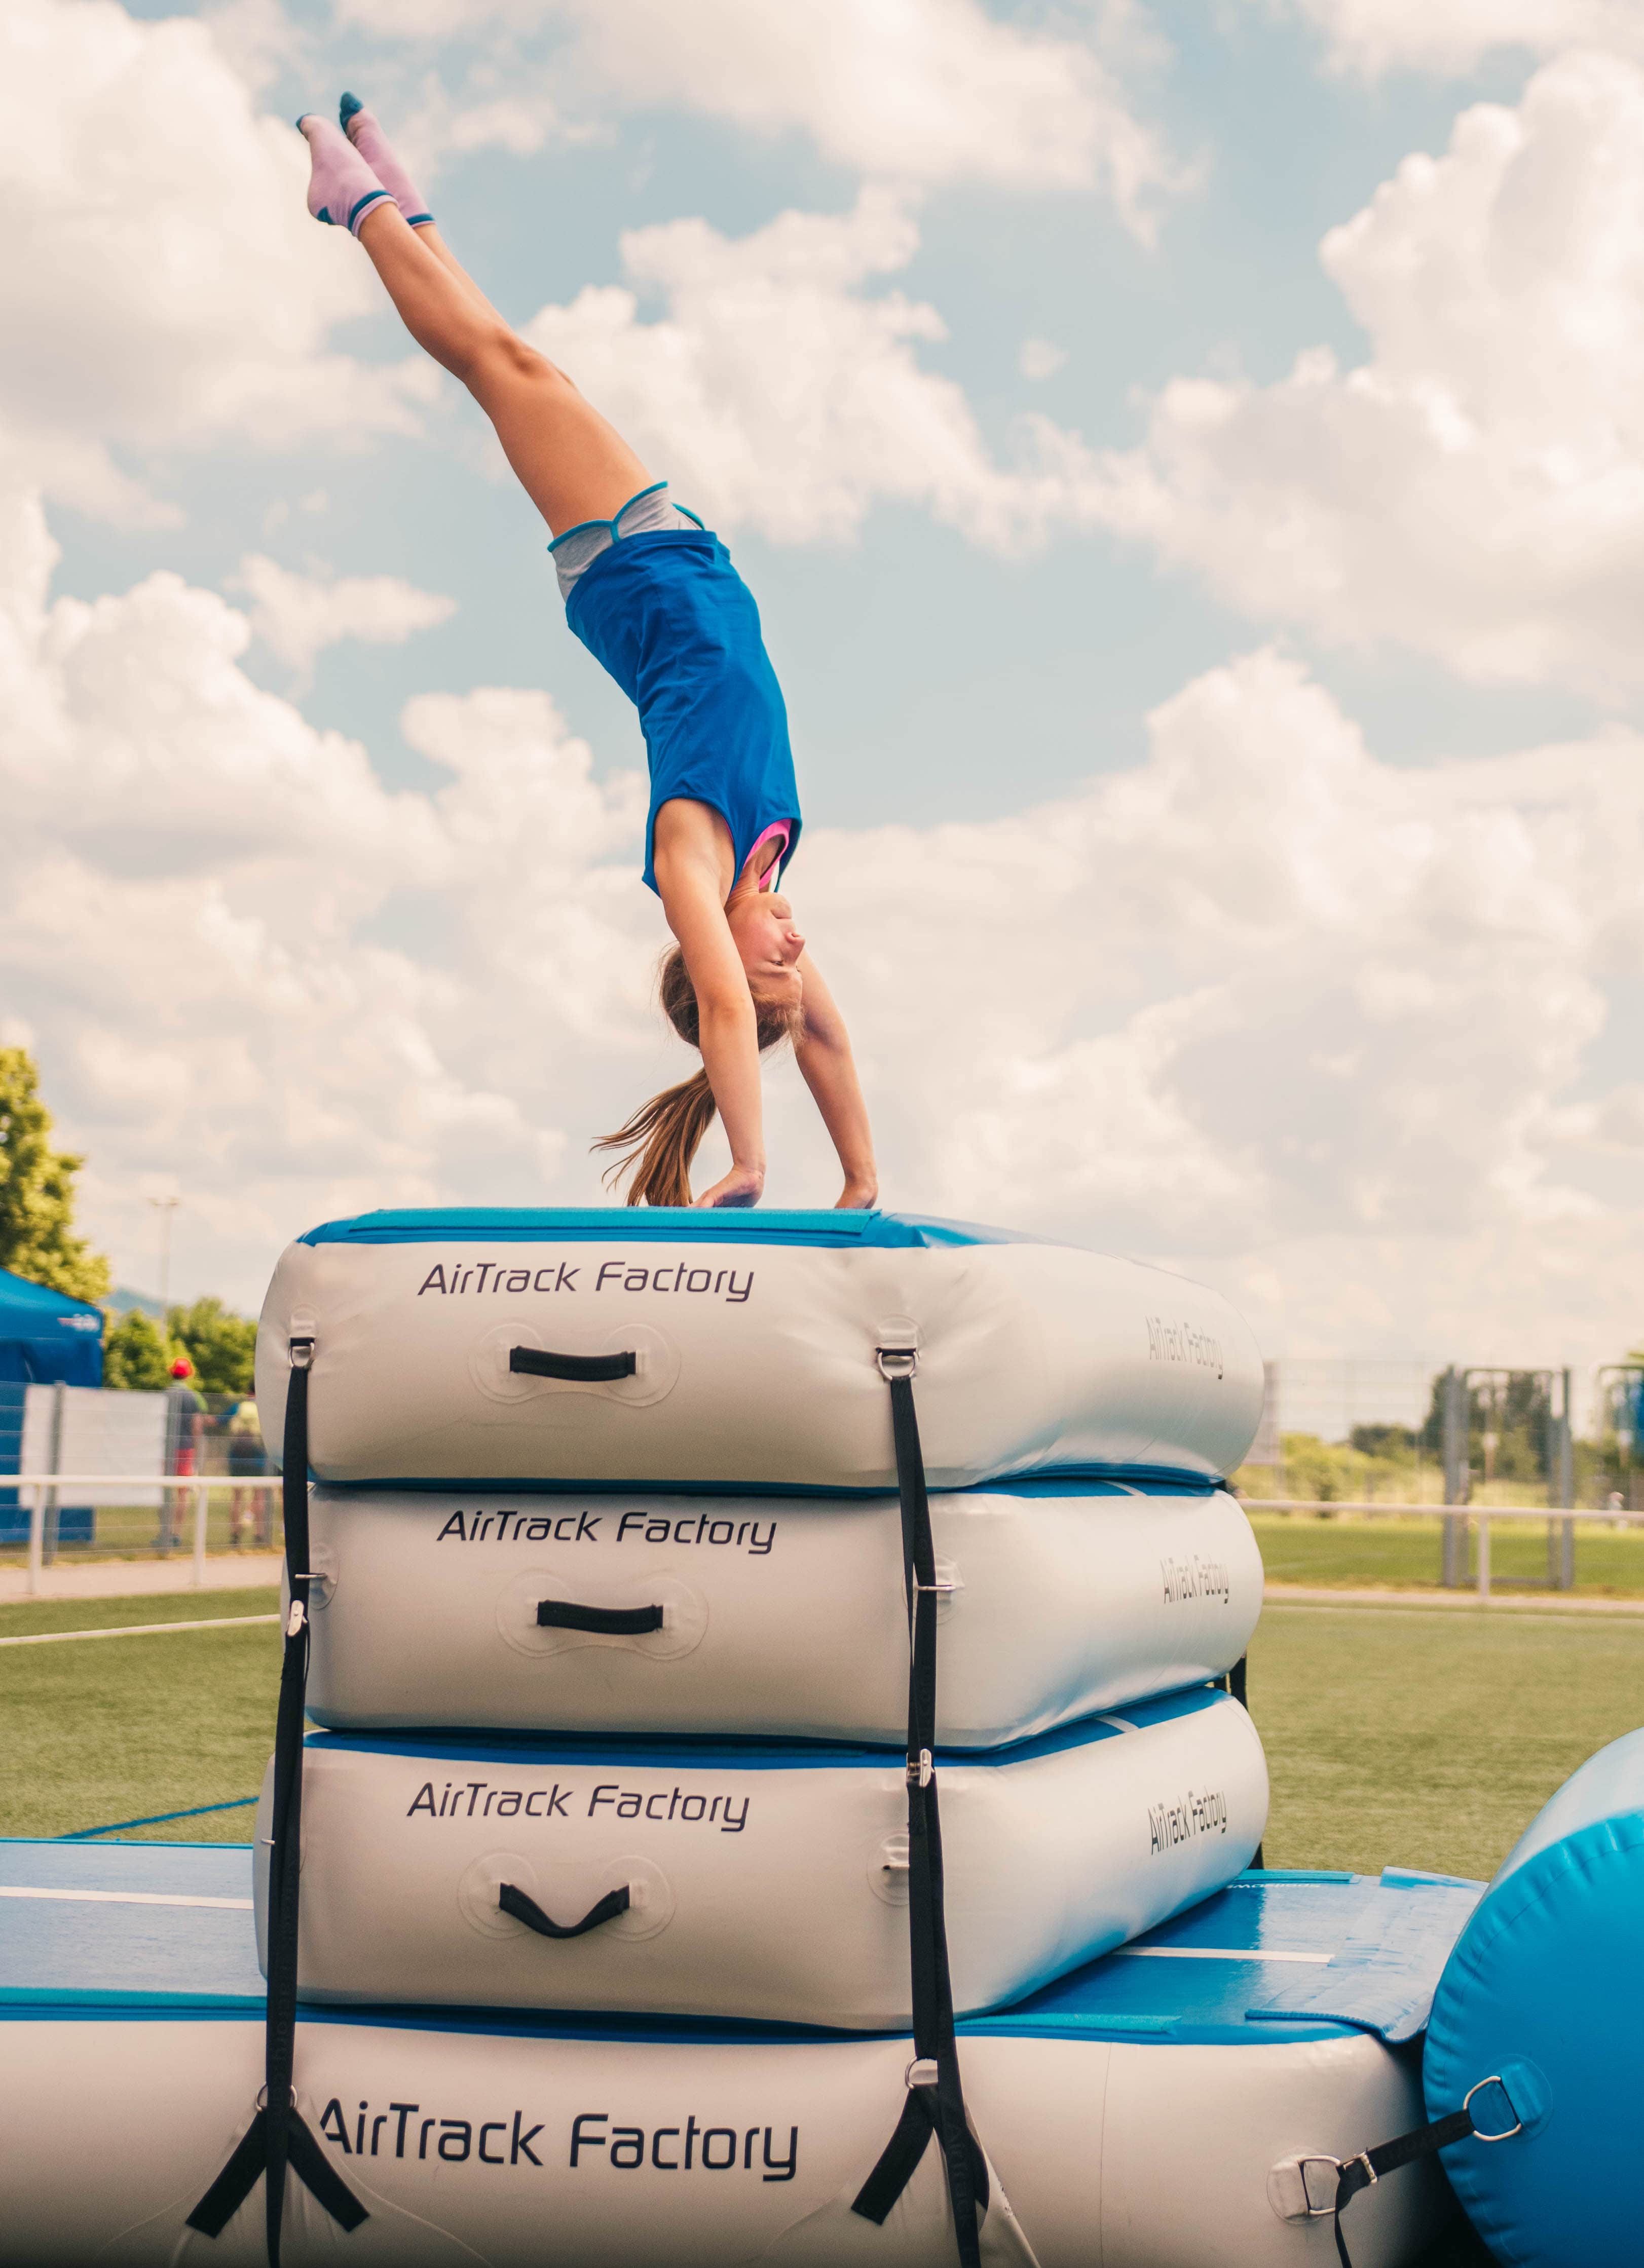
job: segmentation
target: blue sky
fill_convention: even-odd
[[[1099,191],[938,186],[921,197],[919,248],[895,286],[939,310],[950,335],[919,360],[960,383],[996,448],[1023,410],[1043,411],[1102,447],[1133,444],[1147,397],[1177,372],[1241,371],[1260,383],[1279,378],[1300,347],[1326,342],[1353,361],[1366,341],[1316,261],[1323,231],[1358,210],[1410,151],[1441,149],[1463,103],[1513,98],[1527,74],[1522,51],[1488,58],[1458,81],[1402,71],[1380,83],[1328,70],[1318,34],[1250,8],[1176,5],[1151,11],[1160,54],[1139,73],[1149,120],[1198,182],[1161,210],[1156,243],[1142,243]],[[809,813],[832,824],[992,816],[1141,756],[1147,710],[1250,637],[1250,617],[1100,530],[1066,536],[1009,560],[893,504],[851,541],[793,545],[741,533],[736,554],[760,599],[791,701]],[[643,761],[630,709],[564,630],[534,512],[510,482],[476,478],[479,413],[449,388],[427,435],[356,455],[315,444],[252,462],[232,447],[166,465],[160,479],[188,518],[168,534],[66,521],[60,587],[90,596],[162,564],[220,589],[251,548],[302,571],[398,575],[459,601],[450,623],[402,649],[340,644],[321,657],[304,711],[365,740],[386,779],[426,786],[431,770],[398,736],[399,707],[412,692],[490,682],[546,684],[604,764]],[[847,211],[861,180],[792,130],[770,137],[661,110],[593,124],[597,139],[434,159],[431,190],[448,236],[505,313],[518,320],[618,276],[621,232],[697,214],[736,238],[785,210]],[[1298,645],[1392,762],[1495,752],[1584,727],[1592,705],[1554,689],[1483,689],[1383,648],[1357,652],[1300,638]],[[426,68],[402,45],[328,31],[323,11],[291,11],[312,45],[266,82],[260,99],[284,118],[357,81],[391,122],[394,92]],[[338,334],[364,361],[399,359],[405,345],[390,316],[378,312]],[[1047,379],[1024,379],[1018,360],[1026,340],[1047,340],[1067,357]],[[453,87],[482,55],[461,43],[439,54]],[[251,674],[284,693],[292,673],[254,651]]]
[[[636,880],[635,720],[563,624],[542,531],[456,387],[417,372],[355,246],[306,222],[292,113],[356,87],[404,137],[448,236],[500,306],[608,404],[680,497],[722,526],[761,604],[792,711],[809,832],[793,894],[857,1030],[893,1201],[1087,1236],[1214,1277],[1276,1350],[1596,1361],[1637,1332],[1622,1256],[1640,1247],[1639,665],[1633,599],[1644,578],[1644,33],[1612,0],[1168,0],[1041,11],[966,0],[701,2],[684,44],[663,0],[340,0],[335,10],[237,0],[194,19],[104,0],[21,0],[1,193],[23,354],[0,390],[12,910],[0,933],[6,1028],[36,1047],[66,1134],[86,1151],[89,1220],[131,1281],[151,1277],[152,1195],[181,1189],[175,1281],[250,1302],[283,1237],[318,1215],[372,1202],[589,1197],[586,1139],[685,1065],[647,1001],[661,924]],[[828,1202],[827,1160],[790,1071],[771,1088],[776,1199]]]

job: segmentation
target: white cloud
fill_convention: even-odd
[[[1457,75],[1471,70],[1487,57],[1515,48],[1546,55],[1576,46],[1604,47],[1624,53],[1644,54],[1644,22],[1635,0],[1442,0],[1435,6],[1431,0],[1256,0],[1256,4],[1307,20],[1326,36],[1332,61],[1339,67],[1375,76],[1399,68]]]
[[[1479,105],[1462,114],[1442,158],[1410,157],[1364,210],[1324,239],[1323,261],[1371,341],[1368,360],[1345,372],[1327,350],[1309,350],[1277,385],[1176,379],[1154,403],[1145,448],[1108,460],[1100,482],[1075,469],[1093,511],[1208,575],[1221,593],[1255,615],[1295,621],[1340,642],[1401,641],[1479,682],[1561,683],[1617,699],[1644,687],[1637,600],[1644,563],[1644,70],[1611,56],[1562,57],[1535,77],[1516,108]]]
[[[232,438],[274,447],[312,435],[411,430],[438,378],[422,361],[375,370],[327,348],[331,326],[377,305],[375,281],[343,232],[319,228],[306,212],[306,155],[290,125],[254,115],[247,92],[202,24],[179,18],[139,22],[107,0],[12,0],[0,18],[0,232],[7,248],[7,351],[0,368],[0,474],[40,483],[84,510],[136,517],[160,510],[120,464],[122,449],[183,448]]]
[[[253,632],[300,675],[307,674],[319,652],[329,644],[350,639],[397,645],[417,632],[442,624],[456,611],[456,602],[448,597],[424,591],[394,576],[321,578],[297,573],[259,554],[244,557],[233,585],[251,599],[249,619]]]
[[[488,55],[474,92],[507,146],[533,148],[560,122],[566,96],[601,106],[692,109],[769,138],[796,131],[808,134],[823,157],[871,174],[913,183],[974,180],[1014,188],[1076,189],[1105,185],[1133,226],[1146,234],[1157,201],[1183,186],[1184,174],[1125,97],[1119,70],[1147,46],[1130,8],[1113,10],[1117,37],[1075,36],[997,19],[975,0],[830,0],[829,6],[772,6],[760,0],[343,0],[343,19],[385,38],[422,41],[470,39],[484,26],[491,38],[527,42],[500,91],[495,54]],[[540,55],[528,47],[530,33],[553,29],[569,40]]]
[[[907,265],[919,240],[908,199],[872,188],[842,217],[788,212],[746,239],[730,240],[697,218],[628,233],[620,245],[630,288],[588,286],[567,306],[547,306],[525,328],[526,336],[568,371],[685,502],[722,526],[748,526],[782,543],[850,537],[878,501],[916,503],[979,541],[1007,549],[1077,512],[1080,446],[1038,418],[1021,421],[1016,463],[1002,467],[991,453],[961,387],[919,366],[917,346],[947,336],[933,307],[872,286]],[[661,298],[667,312],[653,322],[640,319],[640,293]]]
[[[1018,367],[1021,375],[1031,381],[1041,381],[1056,375],[1068,362],[1067,350],[1041,337],[1031,336],[1023,341],[1018,355]]]
[[[643,806],[630,774],[601,787],[544,694],[493,693],[412,703],[407,736],[453,776],[435,796],[387,792],[356,743],[312,729],[289,703],[257,690],[238,667],[249,628],[224,601],[164,573],[93,605],[43,600],[55,551],[27,501],[7,512],[0,539],[0,771],[9,818],[0,852],[0,955],[8,1000],[37,1026],[58,1111],[91,1137],[93,1215],[129,1275],[152,1241],[142,1199],[155,1177],[174,1176],[188,1194],[179,1263],[206,1242],[239,1297],[296,1219],[394,1193],[409,1198],[483,1182],[525,1200],[543,1189],[595,1123],[589,1078],[646,1039],[645,893],[607,862],[632,851]],[[448,916],[449,963],[429,950],[430,910]]]
[[[1198,678],[1154,714],[1147,761],[1052,804],[987,824],[811,832],[793,883],[809,935],[853,1022],[894,1203],[1075,1234],[1204,1267],[1250,1299],[1266,1334],[1294,1350],[1449,1348],[1473,1359],[1598,1360],[1633,1337],[1644,1229],[1644,1114],[1636,1084],[1592,1072],[1609,990],[1636,970],[1644,944],[1644,740],[1618,727],[1588,742],[1425,770],[1383,762],[1295,662],[1263,652]],[[92,605],[43,598],[53,553],[37,512],[20,506],[0,525],[0,961],[8,1014],[33,1028],[65,1138],[88,1151],[91,1224],[138,1281],[153,1237],[144,1197],[171,1176],[185,1189],[176,1279],[250,1300],[277,1243],[312,1219],[379,1203],[585,1201],[597,1188],[585,1144],[684,1064],[649,1003],[661,918],[637,878],[642,784],[625,775],[601,786],[544,693],[492,690],[414,700],[405,730],[450,782],[433,796],[386,792],[359,749],[244,678],[245,620],[217,598],[163,574]],[[791,1068],[772,1077],[772,1202],[829,1200],[826,1143]]]

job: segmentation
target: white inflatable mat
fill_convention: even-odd
[[[320,1487],[310,1502],[313,1639],[307,1705],[319,1723],[338,1728],[426,1727],[763,1734],[896,1743],[905,1737],[908,1635],[896,1499],[394,1493]],[[1247,1518],[1223,1492],[1166,1493],[1164,1483],[1028,1481],[932,1498],[939,1582],[939,1736],[954,1747],[993,1748],[1095,1712],[1218,1676],[1242,1654],[1261,1609],[1263,1564]]]
[[[805,1744],[345,1734],[311,1736],[304,1770],[300,1990],[308,2000],[637,2009],[873,2029],[909,2021],[905,1765],[898,1751]],[[1222,1692],[1203,1688],[998,1751],[940,1758],[947,1932],[955,2008],[977,2010],[1028,1991],[1201,1898],[1245,1867],[1266,1821],[1267,1780],[1261,1744],[1243,1709]]]
[[[954,2268],[953,2238],[933,2150],[882,2228],[849,2210],[900,2110],[910,2042],[665,2019],[308,2010],[296,2037],[297,2107],[369,2217],[344,2235],[294,2180],[287,2189],[286,2268],[539,2268],[546,2257],[585,2268]],[[1019,2009],[960,2025],[967,2100],[997,2185],[982,2244],[991,2268],[1336,2268],[1329,2221],[1293,2219],[1301,2157],[1343,2157],[1421,2121],[1416,2051],[1389,2049],[1368,2019],[1278,2019],[1250,2008],[1294,1982],[1339,1973],[1350,2004],[1355,1978],[1409,1970],[1412,1895],[1355,1877],[1247,1876],[1141,1942],[1080,1970]],[[262,2268],[262,2183],[215,2241],[183,2226],[249,2124],[263,2074],[261,2003],[249,1927],[249,1855],[242,1850],[0,1844],[0,1877],[13,1898],[0,1946],[0,2213],[6,2260],[53,2268]],[[1429,2167],[1386,2178],[1353,2204],[1350,2229],[1356,2268],[1409,2268],[1438,2233],[1441,2191]],[[1425,1960],[1434,1975],[1460,1919],[1459,1912]]]
[[[1263,1371],[1250,1332],[1220,1295],[1160,1270],[1006,1233],[892,1214],[609,1209],[377,1212],[319,1227],[286,1249],[276,1269],[258,1333],[257,1397],[266,1440],[279,1448],[291,1336],[313,1336],[309,1462],[316,1477],[333,1482],[584,1483],[661,1486],[881,1491],[896,1484],[888,1400],[875,1349],[918,1347],[919,1418],[930,1485],[959,1489],[999,1476],[1061,1469],[1203,1479],[1230,1472],[1251,1442],[1262,1404]]]

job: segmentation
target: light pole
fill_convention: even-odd
[[[174,1212],[182,1201],[177,1195],[151,1197],[147,1201],[159,1211],[159,1292],[161,1309],[160,1329],[163,1340],[168,1332],[169,1287],[172,1223]]]

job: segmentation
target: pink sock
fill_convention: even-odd
[[[352,93],[343,94],[338,113],[343,130],[384,187],[389,190],[404,218],[412,226],[431,225],[433,217],[420,193],[393,150],[378,120]]]
[[[391,201],[390,195],[362,156],[340,129],[315,114],[304,114],[296,122],[310,146],[312,172],[306,202],[310,214],[321,222],[346,226],[357,237],[363,221],[379,203]]]

